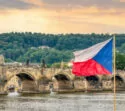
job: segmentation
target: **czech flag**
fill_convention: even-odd
[[[82,50],[74,52],[74,54],[75,58],[73,62],[72,73],[76,75],[77,76],[91,76],[101,74],[112,74],[112,55],[113,49],[112,51],[113,43],[113,39],[110,39],[105,41],[92,46],[92,47]]]

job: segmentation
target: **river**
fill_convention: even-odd
[[[14,94],[6,96],[0,96],[0,111],[113,111],[113,93],[75,93],[73,94],[44,94],[22,95]],[[117,93],[117,103],[116,108],[117,106],[117,111],[125,111],[125,92],[121,92],[123,93]]]

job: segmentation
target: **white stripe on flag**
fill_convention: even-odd
[[[75,58],[74,62],[81,62],[86,61],[92,58],[105,46],[111,39],[109,39],[105,41],[94,45],[86,49],[78,51],[73,52],[75,56]]]

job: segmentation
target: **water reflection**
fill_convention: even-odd
[[[0,111],[94,111],[113,111],[113,94],[111,93],[90,93],[92,94],[85,93],[87,94],[82,93],[78,93],[76,94],[57,94],[53,96],[52,96],[48,94],[30,95],[25,95],[7,96],[0,96]],[[124,111],[125,109],[125,94],[123,93],[118,93],[117,96],[117,111]]]

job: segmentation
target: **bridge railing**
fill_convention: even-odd
[[[24,63],[5,63],[1,65],[0,66],[1,66],[5,67],[3,66],[8,67],[28,67],[26,68],[30,67],[35,68],[40,68],[40,64],[36,63],[31,63],[28,65],[27,65]]]

